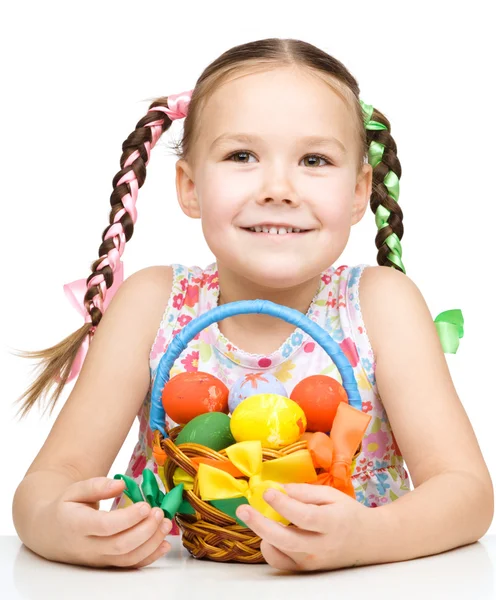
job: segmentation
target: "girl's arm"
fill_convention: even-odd
[[[360,284],[360,301],[367,332],[376,357],[376,380],[379,392],[397,442],[408,468],[415,489],[391,503],[370,510],[368,514],[369,526],[363,529],[364,540],[361,546],[364,552],[359,564],[398,561],[437,553],[477,541],[487,532],[493,517],[494,506],[492,481],[470,422],[454,387],[432,317],[419,290],[409,278],[389,267],[370,267],[363,272]]]
[[[96,477],[106,477],[130,429],[149,388],[149,353],[171,291],[172,267],[151,267],[137,272],[125,280],[105,312],[92,341],[82,369],[74,387],[53,426],[47,439],[16,490],[13,503],[13,521],[20,539],[35,552],[47,557],[64,560],[60,553],[61,540],[67,532],[58,531],[62,527],[47,516],[56,514],[48,509],[72,483]]]

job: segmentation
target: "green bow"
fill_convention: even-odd
[[[459,340],[464,336],[464,319],[460,309],[455,309],[442,312],[436,317],[434,321],[444,352],[455,354],[459,346]]]
[[[154,473],[149,469],[145,468],[143,471],[143,480],[141,490],[139,486],[132,478],[125,475],[116,474],[113,479],[121,479],[125,481],[126,487],[123,492],[134,503],[145,501],[152,507],[158,507],[162,508],[165,517],[172,520],[178,512],[191,514],[192,508],[188,501],[183,501],[183,494],[184,484],[180,484],[172,489],[169,493],[165,494],[159,488]]]

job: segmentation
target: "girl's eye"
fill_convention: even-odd
[[[227,157],[227,160],[231,160],[235,157],[239,157],[254,156],[251,152],[245,151],[239,151],[234,153]],[[318,159],[323,160],[326,164],[331,165],[331,161],[324,156],[317,154],[312,154],[304,157],[302,160],[309,159],[307,158],[313,159],[317,158]],[[314,162],[306,165],[304,166],[325,166],[323,165],[319,165]],[[234,160],[233,162],[247,163],[249,161],[241,160]]]

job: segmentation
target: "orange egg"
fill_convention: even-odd
[[[348,402],[347,394],[344,388],[338,381],[331,377],[324,375],[314,375],[304,379],[296,385],[289,397],[298,404],[303,410],[307,418],[307,431],[314,432],[318,431],[326,433],[330,431],[340,402]]]
[[[205,372],[184,372],[176,375],[167,382],[162,393],[162,404],[166,413],[178,424],[185,424],[201,414],[209,412],[219,412],[228,413],[228,402],[229,390],[222,381],[213,375]]]

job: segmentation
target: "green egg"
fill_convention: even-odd
[[[177,437],[174,443],[177,445],[185,443],[196,443],[218,451],[236,443],[232,435],[230,428],[230,417],[224,413],[218,412],[209,412],[197,416],[187,423]]]

